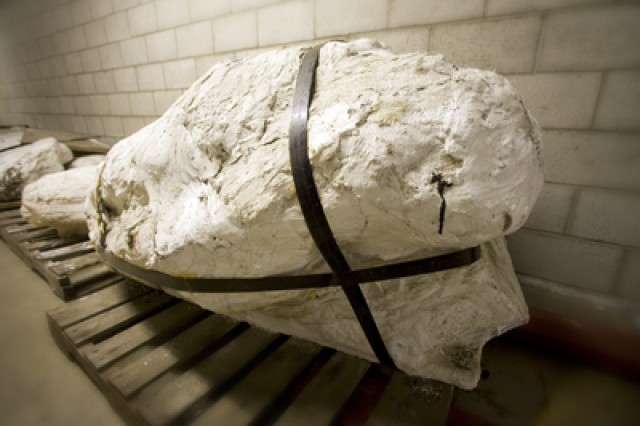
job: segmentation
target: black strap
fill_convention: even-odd
[[[311,165],[308,156],[308,137],[307,132],[308,112],[314,88],[315,72],[317,65],[321,46],[316,46],[306,53],[301,63],[294,92],[293,105],[289,136],[289,148],[292,173],[297,195],[306,224],[313,239],[320,252],[336,276],[378,360],[385,365],[395,369],[395,365],[386,347],[357,280],[336,241],[324,212],[314,179]]]
[[[182,278],[156,271],[136,266],[105,250],[102,246],[98,245],[96,251],[105,263],[123,275],[156,288],[163,288],[200,293],[234,293],[291,290],[332,287],[340,285],[335,274],[315,274],[288,276],[275,276],[252,278]],[[352,271],[356,281],[363,284],[437,272],[472,265],[480,256],[480,248],[473,248],[429,258]]]

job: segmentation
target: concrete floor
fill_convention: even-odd
[[[53,294],[41,278],[30,270],[0,240],[0,425],[6,426],[57,425],[72,426],[76,425],[111,426],[125,425],[114,411],[105,398],[78,366],[69,360],[55,344],[48,330],[45,312],[64,303]]]

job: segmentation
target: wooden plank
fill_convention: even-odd
[[[51,237],[55,237],[58,235],[56,230],[51,228],[42,228],[37,230],[21,232],[13,234],[11,234],[13,238],[20,242],[24,241],[29,240],[43,239]]]
[[[367,421],[368,426],[386,426],[441,425],[446,423],[453,394],[453,386],[430,380],[411,377],[399,372],[395,372],[376,407]]]
[[[110,150],[110,146],[92,138],[87,138],[83,139],[76,139],[63,142],[73,151],[77,153],[98,154],[106,154]]]
[[[90,252],[94,250],[93,245],[91,241],[84,241],[49,250],[35,252],[33,255],[36,259],[41,261],[48,260],[59,260],[64,259],[68,257]]]
[[[11,217],[3,219],[0,219],[0,226],[5,227],[12,225],[18,225],[16,224],[22,225],[28,223],[20,216],[16,217]]]
[[[341,409],[359,383],[369,367],[368,362],[340,353],[335,353],[312,380],[275,423],[276,426],[295,426],[303,424],[310,426],[316,425],[320,426],[332,424]]]
[[[155,315],[109,338],[94,345],[89,345],[83,348],[82,352],[92,364],[96,368],[100,370],[114,361],[144,344],[162,337],[170,333],[194,318],[205,313],[200,307],[183,301],[162,311]]]
[[[13,201],[8,201],[0,202],[0,211],[6,211],[8,210],[19,209],[21,205],[21,201],[20,200],[17,200]]]
[[[87,267],[95,264],[101,262],[99,255],[94,252],[81,255],[72,258],[59,261],[51,261],[47,263],[47,267],[50,271],[59,276],[66,276]]]
[[[104,288],[109,287],[116,283],[121,282],[125,279],[123,276],[116,274],[111,274],[92,281],[73,286],[68,286],[63,288],[64,296],[63,298],[65,301],[86,296]]]
[[[151,381],[165,372],[171,367],[184,363],[219,339],[238,325],[236,321],[231,321],[217,315],[211,315],[192,326],[177,336],[166,342],[146,356],[137,360],[123,368],[105,371],[104,376],[126,399]]]
[[[224,386],[242,369],[270,345],[279,335],[255,328],[248,329],[203,360],[182,374],[178,373],[169,374],[144,389],[130,402],[148,423],[157,426],[163,426],[176,423],[183,424],[188,423],[188,418],[184,421],[175,421],[180,417],[185,415],[192,408],[204,398],[218,391]]]
[[[14,209],[16,210],[12,210],[0,211],[0,219],[7,219],[12,218],[21,217],[21,214],[19,209]]]
[[[80,346],[92,339],[98,339],[125,327],[131,324],[137,320],[150,314],[171,302],[172,298],[166,294],[150,293],[97,315],[87,320],[71,326],[64,331],[68,337],[75,345]]]
[[[68,277],[69,285],[75,286],[81,284],[106,276],[113,274],[112,269],[105,264],[101,262],[83,268],[74,272]]]
[[[36,241],[26,241],[22,243],[23,248],[27,251],[42,250],[47,250],[56,248],[72,244],[78,241],[77,239],[64,239],[54,236],[49,238]]]
[[[321,346],[295,339],[289,339],[264,361],[253,370],[227,393],[218,400],[199,417],[195,420],[192,426],[197,426],[217,424],[228,426],[248,425],[269,407],[286,389],[321,350]]]
[[[6,229],[9,234],[14,234],[27,231],[31,231],[43,229],[48,229],[48,228],[41,226],[32,224],[32,223],[25,222],[25,223],[16,224],[7,226]]]

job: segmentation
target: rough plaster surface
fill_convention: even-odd
[[[527,311],[501,236],[517,230],[526,220],[542,184],[539,130],[508,81],[492,72],[457,67],[440,56],[421,53],[395,55],[368,39],[347,43],[328,43],[321,51],[309,124],[309,153],[324,208],[342,250],[354,268],[431,255],[482,243],[482,259],[471,266],[446,272],[362,286],[381,333],[397,366],[410,374],[435,378],[469,389],[477,384],[481,346],[490,338],[527,320]],[[200,78],[161,118],[114,146],[108,155],[89,206],[91,238],[99,240],[95,201],[105,206],[106,249],[136,265],[178,276],[247,277],[327,271],[307,230],[293,188],[288,155],[288,129],[294,84],[303,49],[292,48],[216,65]],[[267,328],[312,340],[370,360],[375,359],[341,289],[327,289],[253,294],[177,294],[207,308]],[[444,220],[440,221],[443,197],[446,201]]]
[[[47,174],[63,170],[65,164],[72,160],[73,155],[70,149],[53,138],[45,138],[28,145],[16,148],[0,153],[0,201],[20,199],[21,193],[25,185]]]
[[[98,169],[98,165],[89,165],[46,175],[26,186],[23,191],[21,213],[23,217],[31,223],[41,226],[47,226],[55,228],[62,237],[77,236],[87,236],[88,232],[85,210],[86,199],[95,183]]]

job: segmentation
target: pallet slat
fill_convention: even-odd
[[[297,398],[293,402],[276,422],[274,426],[295,426],[303,424],[310,426],[316,425],[320,426],[332,424],[332,422],[363,377],[369,367],[369,363],[359,359],[340,353],[336,353],[332,357]]]
[[[95,345],[90,345],[83,349],[83,353],[94,366],[100,370],[114,361],[142,345],[166,335],[204,312],[202,309],[186,302],[181,302],[137,324],[114,336]]]
[[[257,356],[279,336],[275,334],[254,328],[249,328],[236,338],[184,373],[168,374],[166,378],[153,384],[139,394],[131,403],[151,425],[162,426],[172,424],[181,416],[205,397],[216,392],[221,388],[248,363]]]
[[[66,331],[66,335],[75,345],[81,345],[87,342],[91,339],[96,339],[113,331],[124,327],[139,318],[171,302],[171,297],[167,295],[160,295],[152,293],[135,299],[127,303],[97,315],[87,320],[69,327]]]
[[[74,256],[80,254],[88,253],[94,250],[93,244],[89,241],[84,241],[78,243],[72,244],[62,247],[49,250],[39,251],[35,251],[34,256],[37,260],[61,260],[66,258],[70,256]]]
[[[218,424],[229,426],[237,426],[249,424],[274,402],[296,377],[311,361],[321,350],[321,346],[294,339],[289,339],[270,356],[193,422],[193,426],[200,426]]]
[[[184,332],[152,351],[149,355],[134,362],[115,372],[110,371],[105,374],[105,378],[118,389],[123,396],[128,397],[137,391],[143,386],[169,369],[174,366],[187,361],[198,353],[205,347],[219,339],[238,325],[238,323],[226,320],[216,315],[211,315],[194,325]]]

